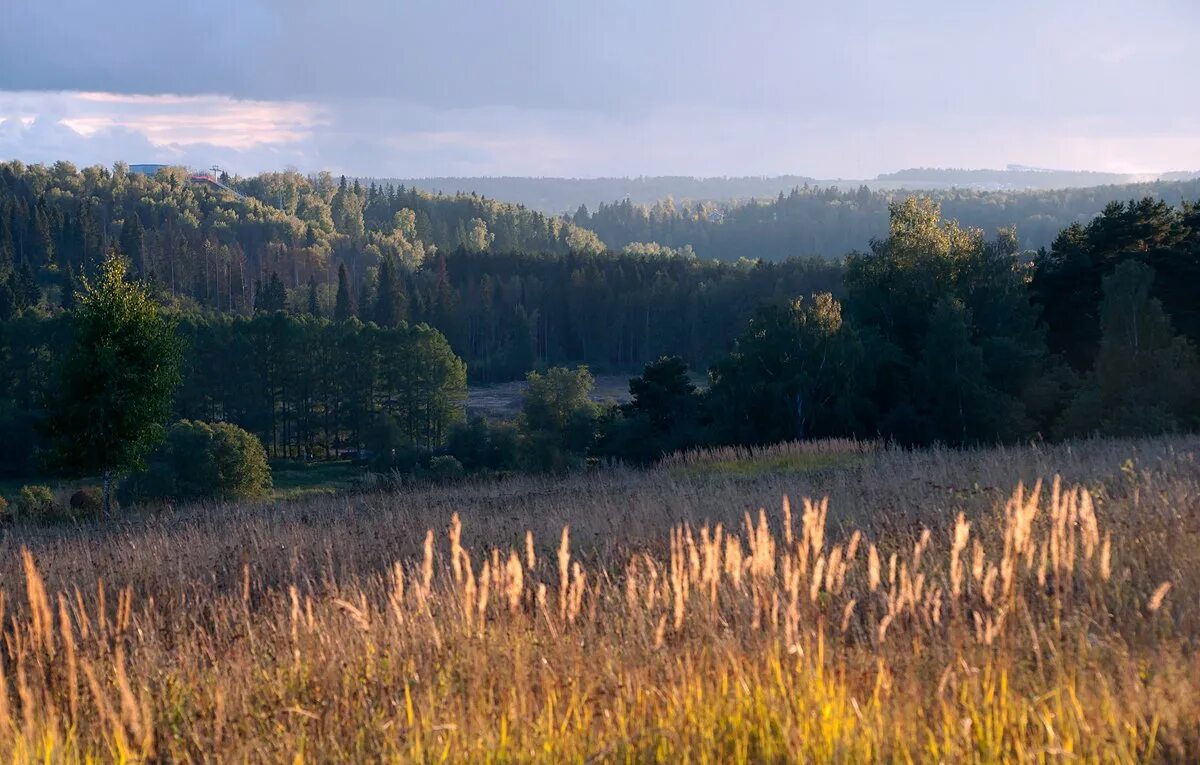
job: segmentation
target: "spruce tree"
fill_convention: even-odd
[[[347,275],[344,263],[340,263],[338,269],[338,284],[336,296],[334,316],[335,320],[340,322],[345,321],[353,315],[353,308],[351,301]]]
[[[388,257],[381,262],[378,274],[374,320],[380,327],[395,327],[402,318],[403,302],[403,295],[397,272],[397,267],[393,259]]]

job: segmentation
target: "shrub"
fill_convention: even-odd
[[[122,486],[122,496],[129,500],[235,499],[261,496],[271,489],[271,474],[262,445],[254,435],[229,423],[208,423],[184,420],[172,426],[165,441],[151,456],[145,470],[130,476]]]
[[[447,450],[468,470],[477,471],[487,467],[490,436],[487,422],[481,416],[473,415],[465,422],[457,423],[452,426],[447,436]]]
[[[83,487],[70,494],[69,505],[73,515],[93,515],[101,513],[103,509],[103,491],[96,487]]]
[[[429,463],[429,476],[435,480],[444,481],[451,481],[461,479],[465,474],[465,470],[461,462],[453,456],[446,455],[432,457]]]
[[[55,515],[58,510],[51,489],[44,485],[29,485],[22,487],[17,503],[18,512],[24,515],[36,517],[43,517]]]
[[[506,471],[515,469],[519,456],[518,436],[516,428],[510,423],[504,422],[491,423],[478,416],[472,416],[468,422],[457,424],[451,428],[447,438],[447,451],[460,461],[467,472],[474,472],[485,470]]]
[[[8,516],[9,511],[9,504],[7,500],[2,496],[0,496],[0,517]]]
[[[528,375],[520,420],[520,429],[522,440],[522,460],[529,469],[537,471],[559,471],[580,465],[595,439],[599,408],[589,398],[593,385],[593,378],[585,365],[574,369],[553,368],[542,374],[532,372]]]
[[[394,417],[382,413],[371,424],[364,436],[364,444],[369,454],[367,461],[370,467],[377,472],[395,472],[407,474],[415,472],[421,464],[425,452],[412,444]]]
[[[490,431],[488,465],[491,469],[499,471],[511,471],[517,468],[520,456],[519,447],[519,435],[517,427],[512,422],[500,422],[492,425]]]

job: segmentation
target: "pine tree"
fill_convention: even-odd
[[[404,299],[400,276],[397,272],[397,267],[393,259],[386,256],[379,266],[374,316],[374,320],[380,327],[394,327],[404,318]]]

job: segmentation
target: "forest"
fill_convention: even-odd
[[[850,190],[806,184],[769,200],[756,200],[735,204],[662,200],[650,206],[617,200],[592,210],[580,209],[569,218],[578,225],[591,230],[610,248],[619,249],[650,241],[675,250],[689,247],[701,258],[780,260],[795,256],[839,257],[851,251],[865,249],[871,240],[887,236],[890,204],[916,194],[936,200],[947,217],[994,235],[1004,228],[1016,229],[1021,250],[1035,251],[1051,245],[1060,231],[1073,223],[1087,223],[1110,203],[1152,197],[1174,206],[1200,197],[1200,179],[1046,190],[982,191],[960,188],[907,191],[874,190],[863,186]]]
[[[104,258],[118,258],[150,299],[164,306],[184,347],[170,416],[184,421],[229,422],[258,436],[268,456],[319,459],[367,455],[380,470],[410,469],[440,455],[452,456],[467,469],[563,469],[592,459],[647,463],[679,449],[833,437],[970,445],[1100,433],[1126,435],[1193,430],[1200,422],[1196,345],[1200,340],[1200,206],[1148,197],[1105,205],[1099,216],[1062,227],[1047,248],[1029,252],[1016,229],[1004,225],[993,236],[951,218],[945,196],[908,197],[887,204],[888,227],[864,249],[811,258],[710,260],[655,244],[607,252],[586,224],[638,208],[625,204],[568,222],[473,196],[446,197],[288,173],[231,181],[243,196],[204,189],[173,168],[150,178],[115,169],[9,165],[0,174],[0,422],[6,472],[26,476],[47,467],[54,451],[44,421],[53,410],[62,359],[76,340],[72,317],[79,291]],[[465,382],[526,378],[526,404],[517,424],[464,421]],[[591,401],[591,372],[629,372],[631,401],[621,406]],[[803,206],[830,192],[800,189],[774,206]],[[772,226],[763,223],[755,234],[769,252]],[[883,205],[882,197],[863,191],[860,202]]]

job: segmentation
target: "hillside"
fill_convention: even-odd
[[[801,256],[839,257],[852,250],[865,250],[872,240],[887,234],[889,204],[914,196],[927,196],[939,204],[944,215],[970,227],[978,227],[991,237],[1004,228],[1015,228],[1020,246],[1027,251],[1049,246],[1061,230],[1076,222],[1085,223],[1103,212],[1107,204],[1151,197],[1172,204],[1200,199],[1200,179],[1051,190],[983,191],[961,188],[922,191],[874,190],[864,185],[852,190],[813,186],[797,187],[770,200],[724,205],[709,203],[663,203],[647,206],[620,200],[571,217],[575,224],[593,231],[609,247],[617,250],[637,242],[655,242],[671,248],[691,247],[699,257],[731,261],[740,258],[775,260]]]

